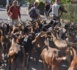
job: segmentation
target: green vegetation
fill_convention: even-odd
[[[35,0],[17,0],[19,1],[19,5],[23,4],[21,3],[26,1],[31,2],[35,2]],[[62,5],[63,4],[66,4],[71,3],[71,0],[61,0]],[[6,6],[4,5],[6,5],[6,1],[5,0],[1,0],[3,1],[0,1],[0,5]],[[13,0],[10,0],[10,4],[12,4]],[[51,2],[54,2],[56,0],[51,0]],[[39,0],[40,2],[43,1],[44,3],[44,0]]]
[[[71,0],[60,0],[61,2],[61,4],[71,4]],[[54,1],[56,0],[51,0],[52,3],[56,2]]]
[[[70,4],[71,2],[71,0],[61,0],[61,3],[64,4]]]
[[[77,5],[75,4],[66,4],[65,6],[64,4],[66,11],[67,9],[67,13],[63,14],[62,18],[65,19],[70,20],[72,22],[77,22]]]
[[[61,4],[62,3],[66,4],[71,3],[71,0],[61,0]],[[35,0],[27,0],[30,2],[35,2]],[[22,1],[28,1],[26,0],[17,0],[21,2]],[[51,2],[54,2],[56,0],[51,0]],[[40,2],[43,1],[44,3],[44,0],[39,0]]]
[[[45,3],[41,1],[40,3],[39,1],[39,7],[41,16],[42,15],[44,15],[44,9]]]

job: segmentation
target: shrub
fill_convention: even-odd
[[[44,11],[45,3],[41,1],[40,3],[39,1],[39,7],[41,16],[42,15],[44,15]]]
[[[70,20],[72,22],[77,22],[77,5],[75,4],[67,4],[69,5],[64,5],[66,10],[67,10],[67,13],[63,14],[62,18],[65,19]]]

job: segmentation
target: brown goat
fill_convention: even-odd
[[[48,51],[45,47],[43,50],[41,54],[41,55],[43,62],[44,66],[44,70],[48,70],[50,67],[51,69],[52,70],[60,70],[61,62],[64,58],[65,61],[65,57],[58,58],[58,52],[60,51],[56,50],[58,49],[52,48],[49,47]],[[47,64],[47,68],[46,67]]]
[[[69,66],[68,70],[77,70],[77,56],[75,56],[71,63],[70,68]]]

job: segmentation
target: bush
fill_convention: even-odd
[[[41,1],[40,3],[39,1],[39,7],[41,16],[42,15],[44,15],[44,11],[45,3]]]
[[[69,5],[64,5],[66,10],[67,10],[67,13],[63,14],[62,18],[65,19],[70,20],[72,22],[77,22],[77,5],[75,4],[67,4]]]

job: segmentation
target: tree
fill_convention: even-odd
[[[27,0],[30,2],[35,2],[35,0]]]
[[[62,5],[63,4],[67,4],[73,2],[70,0],[61,0]],[[51,0],[51,2],[55,2],[55,0]]]
[[[71,2],[71,0],[61,0],[61,3],[66,4],[72,3]]]

